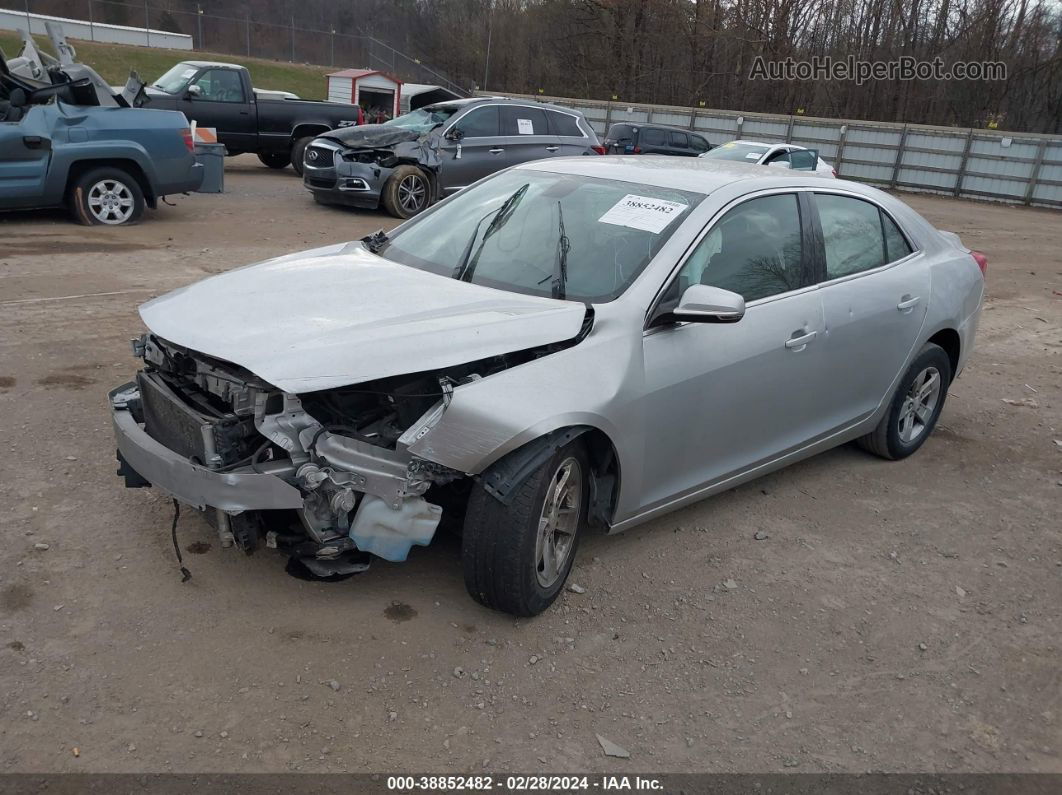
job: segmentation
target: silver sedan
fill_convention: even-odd
[[[399,562],[446,522],[461,532],[464,574],[469,593],[484,605],[518,615],[535,615],[552,604],[568,576],[581,536],[593,527],[616,533],[849,440],[886,459],[903,459],[927,441],[973,345],[983,295],[984,257],[932,226],[897,198],[865,185],[753,165],[647,157],[581,158],[535,161],[486,178],[392,231],[223,273],[142,305],[147,332],[133,346],[145,363],[135,380],[110,392],[121,473],[129,486],[152,485],[207,514],[225,542],[250,550],[261,544],[281,550],[308,576],[335,578],[363,571],[376,557]]]

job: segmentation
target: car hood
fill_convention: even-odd
[[[140,315],[151,332],[170,342],[240,366],[289,394],[341,387],[395,375],[438,369],[570,339],[579,333],[586,311],[580,303],[517,294],[455,280],[395,263],[368,252],[359,242],[282,257],[215,276],[149,301],[140,307]]]
[[[424,137],[426,133],[380,124],[367,124],[336,129],[320,136],[349,148],[383,148],[417,140]]]

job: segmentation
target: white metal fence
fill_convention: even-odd
[[[702,132],[713,146],[738,138],[789,143],[816,149],[843,177],[893,188],[1062,208],[1062,137],[1050,135],[792,116],[667,106],[535,96],[524,97],[579,109],[602,138],[610,124],[623,121],[672,125]]]

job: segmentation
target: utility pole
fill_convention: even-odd
[[[245,27],[246,49],[247,56],[251,56],[250,17],[249,7],[245,7]]]
[[[293,14],[290,19],[291,19],[291,51],[290,62],[295,63],[295,37],[294,18]]]
[[[29,0],[25,0],[24,4],[25,8],[25,13],[27,25],[27,30],[26,28],[27,35],[32,35],[31,17],[29,5]]]
[[[203,38],[202,20],[203,14],[203,10],[201,5],[197,3],[197,13],[198,35],[198,46],[200,50],[204,49]]]
[[[149,17],[148,0],[144,0],[145,27],[146,41],[146,45],[150,47],[151,46],[150,37],[150,24]]]
[[[92,0],[88,0],[88,14],[89,18],[90,38],[91,41],[94,41],[94,33],[93,10],[93,4]]]
[[[330,47],[330,66],[334,67],[335,63],[334,53],[335,35],[336,31],[334,27],[331,28]]]
[[[485,67],[483,85],[483,90],[487,92],[487,86],[489,74],[489,63],[491,46],[493,15],[494,7],[493,0],[489,0],[490,5],[488,15],[488,34],[486,50]]]

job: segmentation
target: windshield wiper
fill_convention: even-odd
[[[487,214],[477,222],[475,229],[464,250],[461,259],[454,270],[452,278],[465,281],[471,282],[481,253],[485,244],[490,237],[502,228],[512,215],[520,201],[529,187],[529,183],[525,183],[510,196],[497,210]],[[484,221],[494,215],[484,234],[480,244],[473,255],[473,249],[478,238],[480,227]]]
[[[569,239],[566,234],[561,203],[558,200],[558,229],[559,235],[555,271],[552,284],[551,294],[554,299],[565,299],[567,272],[567,256],[571,247]]]

